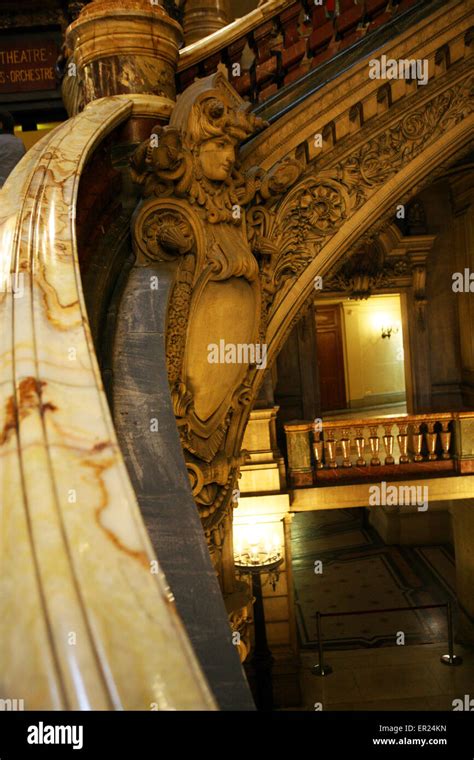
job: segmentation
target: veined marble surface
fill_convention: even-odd
[[[190,646],[161,571],[156,573],[155,559],[117,442],[93,347],[82,291],[75,241],[75,207],[81,170],[99,141],[132,112],[133,100],[123,96],[94,101],[79,115],[65,122],[34,146],[10,176],[0,195],[0,697],[24,699],[25,709],[215,709],[215,704]],[[23,275],[15,282],[11,273]]]

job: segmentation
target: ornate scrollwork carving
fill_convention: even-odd
[[[336,232],[346,218],[351,207],[351,203],[347,189],[342,182],[330,176],[313,177],[309,176],[302,180],[291,190],[273,213],[266,208],[255,207],[248,213],[249,236],[252,241],[254,251],[259,256],[263,289],[264,293],[263,304],[264,312],[268,313],[277,291],[281,294],[282,288],[286,281],[298,277],[323,246],[326,237]]]
[[[472,112],[472,97],[474,78],[464,80],[461,86],[456,86],[434,97],[431,101],[414,111],[407,114],[383,132],[365,143],[348,157],[338,163],[337,168],[346,178],[350,178],[350,183],[357,199],[355,208],[359,208],[365,201],[369,191],[386,182],[398,172],[402,166],[412,159],[426,146],[441,133],[454,126]]]
[[[466,77],[463,82],[435,96],[427,103],[400,118],[376,136],[370,137],[373,132],[368,126],[368,139],[361,145],[348,152],[346,143],[336,145],[333,151],[328,151],[328,159],[317,160],[307,166],[303,177],[287,194],[283,200],[265,202],[263,207],[255,204],[248,214],[247,220],[252,247],[259,261],[262,284],[262,309],[268,320],[292,285],[346,220],[366,203],[370,196],[419,154],[423,148],[472,112],[473,77]],[[376,287],[383,287],[395,278],[412,276],[406,264],[389,262],[383,272],[354,274],[338,271],[339,285],[335,280],[336,272],[332,271],[325,279],[325,286],[333,287],[365,297]],[[380,223],[387,224],[388,216]]]
[[[171,260],[177,255],[183,255],[190,252],[194,245],[194,241],[191,228],[183,215],[171,210],[165,213],[157,213],[150,216],[143,227],[143,241],[149,257],[155,260]]]

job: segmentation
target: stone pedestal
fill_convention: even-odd
[[[279,407],[275,406],[268,408],[260,408],[252,410],[241,448],[249,452],[249,462],[241,467],[241,477],[239,481],[239,489],[241,493],[258,493],[279,492],[286,487],[286,476],[284,459],[278,449],[276,437],[276,418]]]
[[[286,436],[288,451],[289,486],[311,486],[313,483],[313,479],[311,455],[310,432],[313,427],[313,423],[307,422],[298,423],[293,421],[284,425]]]
[[[456,469],[459,474],[470,474],[474,473],[474,413],[463,413],[456,416],[454,429],[455,437],[455,451]]]

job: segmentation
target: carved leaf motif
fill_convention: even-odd
[[[290,287],[349,215],[363,206],[373,192],[393,177],[441,134],[456,125],[473,111],[474,77],[465,80],[401,117],[398,121],[347,154],[335,164],[317,175],[314,164],[308,166],[305,179],[289,193],[279,207],[275,207],[275,202],[263,213],[256,208],[248,214],[249,236],[254,250],[259,259],[262,283],[262,301],[267,320]],[[369,273],[370,282],[350,282],[346,274],[331,275],[338,286],[363,293],[375,286],[381,286],[398,276],[407,276],[411,272],[401,271],[405,264],[390,264],[390,269],[375,275]],[[276,252],[265,245],[265,237],[277,248]]]
[[[319,251],[326,236],[335,232],[347,216],[349,207],[349,197],[342,183],[330,178],[321,179],[307,178],[291,191],[280,207],[273,226],[265,215],[254,214],[252,221],[254,225],[254,236],[264,238],[268,236],[278,251],[272,255],[271,264],[264,268],[266,277],[270,279],[274,291],[288,278],[298,276]],[[256,247],[262,249],[262,245],[258,246],[256,240]],[[267,232],[266,236],[262,235],[263,231]]]

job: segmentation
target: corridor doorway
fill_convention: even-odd
[[[378,414],[406,414],[406,395],[404,340],[400,294],[372,296],[364,300],[343,299],[329,302],[321,300],[315,303],[315,333],[319,387],[317,391],[321,413],[335,413],[344,416],[363,416],[371,410]]]

